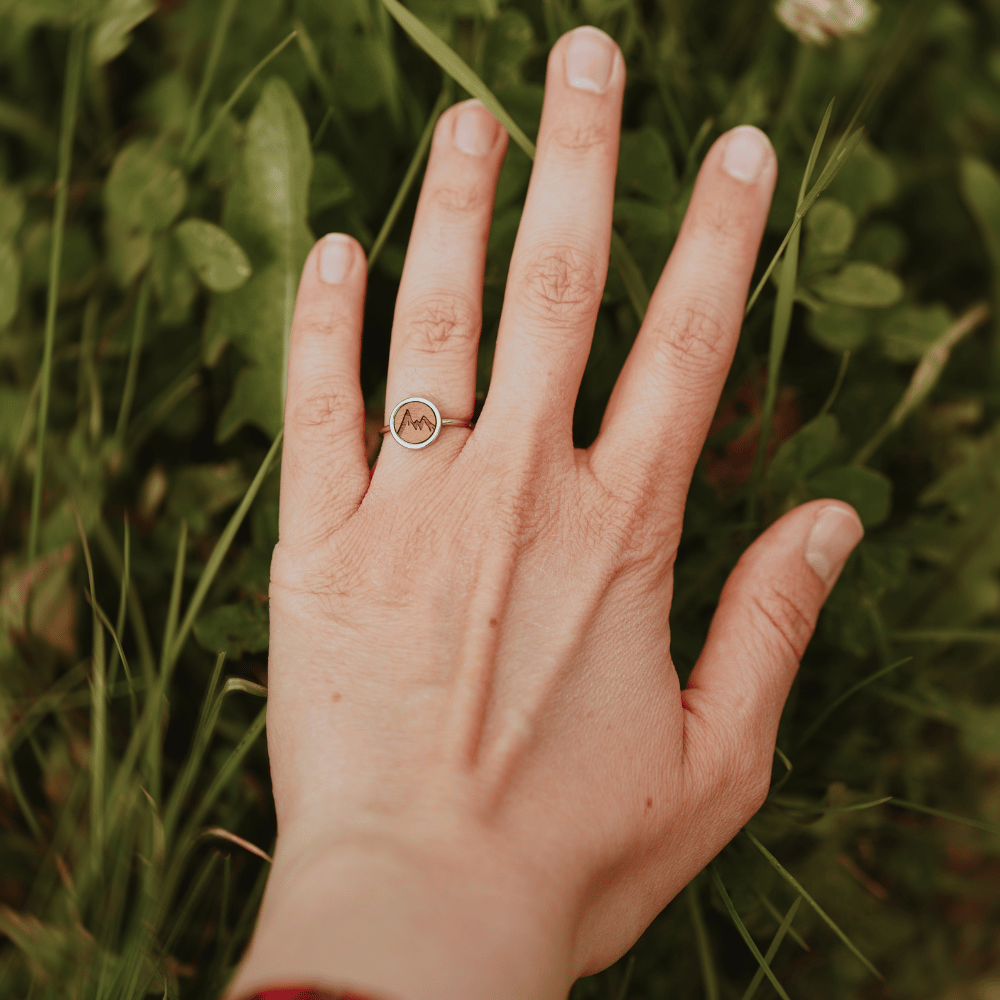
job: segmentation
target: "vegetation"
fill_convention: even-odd
[[[349,231],[367,247],[371,263],[362,377],[373,429],[381,420],[392,308],[430,130],[441,109],[471,92],[487,101],[514,136],[500,180],[489,249],[479,390],[485,395],[506,273],[533,154],[547,50],[565,29],[592,22],[615,36],[629,60],[612,263],[575,422],[579,443],[588,443],[675,237],[703,151],[719,131],[746,121],[766,129],[779,153],[780,178],[739,351],[692,489],[675,590],[673,655],[683,679],[698,654],[721,583],[744,547],[783,510],[814,496],[854,502],[869,530],[825,610],[781,723],[771,797],[757,816],[613,969],[576,984],[574,998],[970,997],[1000,965],[1000,358],[1000,175],[1000,6],[993,0],[834,0],[824,22],[806,0],[749,0],[723,7],[686,0],[335,0],[0,0],[0,932],[0,998],[218,997],[252,929],[274,836],[264,731],[268,561],[276,536],[285,341],[298,273],[315,233]]]

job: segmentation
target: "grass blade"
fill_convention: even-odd
[[[120,447],[123,443],[134,399],[138,375],[138,368],[145,336],[151,288],[151,279],[148,271],[140,285],[124,386],[116,427],[115,435]]]
[[[747,879],[747,883],[765,908],[779,925],[783,922],[783,917],[781,913],[761,890]],[[802,938],[794,928],[790,926],[787,934],[805,951],[810,953],[811,949],[807,942]]]
[[[182,159],[186,157],[194,143],[200,124],[201,116],[223,49],[225,37],[240,0],[222,0],[214,27],[212,41],[201,84],[189,118],[187,131],[181,153]]]
[[[809,803],[798,802],[782,797],[771,798],[772,803],[780,808],[795,812],[827,814],[835,814],[859,811],[878,806],[892,800],[893,796],[885,796],[877,799],[846,806],[826,807]]]
[[[416,45],[420,48],[465,90],[484,104],[503,126],[521,149],[533,160],[535,155],[535,145],[524,133],[477,74],[450,47],[396,0],[380,0],[385,8]]]
[[[280,429],[239,506],[232,516],[215,546],[201,575],[174,640],[172,649],[166,663],[171,667],[179,654],[210,587],[237,532],[262,485],[281,446],[284,431]]]
[[[864,466],[888,436],[902,425],[907,418],[929,395],[937,383],[955,345],[989,317],[991,308],[983,302],[971,307],[960,317],[932,344],[916,367],[907,388],[885,422],[858,452],[852,461],[853,465]]]
[[[187,521],[182,518],[180,525],[171,590],[161,652],[161,661],[160,668],[161,676],[166,676],[173,664],[167,662],[177,628],[183,584],[183,577],[187,544]]]
[[[368,271],[371,271],[389,236],[405,200],[408,195],[429,148],[438,119],[451,102],[451,88],[449,79],[443,87],[429,116],[405,175],[380,230],[368,255]]]
[[[626,1000],[635,964],[636,958],[632,953],[627,963],[621,987],[617,996],[617,1000]]]
[[[997,826],[942,810],[909,801],[896,798],[892,798],[891,804],[903,809],[922,813],[981,830],[1000,837],[1000,830]]]
[[[106,561],[123,586],[127,584],[127,599],[129,618],[139,652],[144,678],[144,683],[148,690],[152,685],[155,673],[155,658],[137,589],[133,581],[126,574],[125,560],[113,536],[103,521],[99,520],[93,528],[94,537],[101,549]]]
[[[796,746],[796,752],[810,739],[831,714],[850,698],[870,684],[912,660],[912,657],[906,657],[880,669],[853,685],[845,692],[830,703],[808,727]]]
[[[227,101],[218,111],[209,127],[198,142],[187,160],[189,167],[197,165],[205,154],[212,139],[228,113],[257,76],[296,36],[297,32],[293,31],[270,51],[244,78]]]
[[[888,638],[894,642],[937,643],[982,643],[989,644],[1000,643],[1000,630],[986,629],[954,629],[943,628],[933,629],[894,630],[888,633]]]
[[[833,920],[800,884],[750,831],[744,828],[744,832],[758,850],[785,881],[800,894],[819,916],[869,972],[881,981],[885,978],[872,963],[863,954]]]
[[[120,641],[118,633],[112,625],[106,614],[92,594],[86,593],[86,597],[98,619],[111,635],[114,643],[116,652],[123,665],[131,703],[131,714],[133,725],[136,717],[136,710],[135,689],[130,669]],[[107,689],[111,690],[113,686],[109,681]]]
[[[851,352],[845,350],[842,355],[841,362],[833,385],[829,393],[820,410],[814,419],[825,415],[829,412],[837,398],[842,387],[848,368],[850,360]]]
[[[720,992],[711,947],[695,882],[691,881],[685,890],[692,922],[704,989],[705,1000],[719,1000]]]
[[[789,931],[792,923],[802,901],[802,897],[798,896],[794,901],[781,923],[777,932],[764,958],[767,965],[769,967],[786,935]],[[742,1000],[752,1000],[764,978],[764,967],[759,968],[744,994]]]
[[[90,719],[91,753],[90,762],[91,784],[90,816],[91,830],[91,864],[97,879],[101,878],[105,833],[104,827],[107,738],[107,700],[105,662],[104,631],[101,619],[97,612],[97,602],[95,597],[91,600],[92,608],[92,629],[91,684],[92,694]],[[93,565],[85,531],[78,511],[74,503],[73,513],[83,550],[91,596],[95,594]]]
[[[38,541],[44,471],[44,455],[52,372],[52,361],[59,296],[63,243],[66,221],[72,152],[83,70],[86,35],[86,26],[80,22],[71,32],[67,60],[60,130],[55,205],[48,276],[48,285],[36,437],[36,455],[30,513],[28,545],[28,563],[34,563],[38,553]]]
[[[203,838],[213,837],[226,840],[240,847],[270,864],[273,863],[273,858],[260,848],[248,841],[220,827],[212,827],[204,830],[200,836]]]
[[[738,931],[759,964],[761,972],[767,976],[782,1000],[790,1000],[787,993],[774,975],[768,962],[761,953],[739,916],[718,874],[714,864],[709,866],[712,879]]]
[[[651,297],[642,274],[638,266],[621,236],[612,228],[610,250],[610,263],[615,267],[622,279],[631,304],[640,322],[644,319]]]

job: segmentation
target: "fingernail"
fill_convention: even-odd
[[[490,152],[494,145],[498,134],[499,124],[490,112],[477,99],[468,102],[457,118],[454,128],[454,142],[457,148],[465,153],[477,156],[483,156]]]
[[[757,180],[765,163],[770,145],[769,141],[762,131],[753,126],[747,125],[732,129],[723,159],[723,168],[733,177],[746,183],[752,183]]]
[[[353,247],[350,241],[340,234],[328,234],[321,249],[319,259],[319,269],[322,280],[328,284],[339,284],[344,280],[351,264],[353,253]]]
[[[807,541],[805,552],[805,560],[826,585],[831,585],[837,577],[851,552],[862,538],[864,531],[856,512],[832,506],[822,510],[815,522]]]
[[[574,30],[565,55],[565,68],[568,84],[575,88],[600,93],[605,91],[610,82],[613,71],[616,47],[611,38],[601,30],[587,25]]]

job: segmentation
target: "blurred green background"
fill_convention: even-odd
[[[616,37],[628,64],[611,270],[576,414],[578,443],[589,443],[681,221],[699,162],[713,137],[741,122],[764,128],[779,154],[780,176],[754,284],[761,283],[691,493],[676,580],[672,652],[683,681],[698,654],[722,582],[744,547],[783,510],[817,495],[854,502],[869,530],[830,599],[783,716],[770,798],[751,823],[613,968],[574,987],[581,998],[894,997],[986,1000],[1000,996],[1000,329],[993,303],[1000,280],[1000,9],[996,0],[787,0],[724,5],[676,0],[307,0],[0,0],[0,998],[217,997],[251,931],[275,835],[265,744],[268,559],[276,537],[285,340],[299,269],[314,237],[334,229],[356,235],[371,258],[362,375],[375,457],[392,313],[430,129],[442,108],[469,95],[441,65],[518,126],[500,180],[489,247],[479,390],[485,396],[509,258],[526,188],[549,47],[568,28],[591,22]]]

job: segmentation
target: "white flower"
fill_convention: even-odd
[[[833,36],[839,37],[849,33],[860,33],[866,31],[873,22],[876,10],[873,0],[779,0],[775,12],[779,20],[804,43],[825,46]]]

